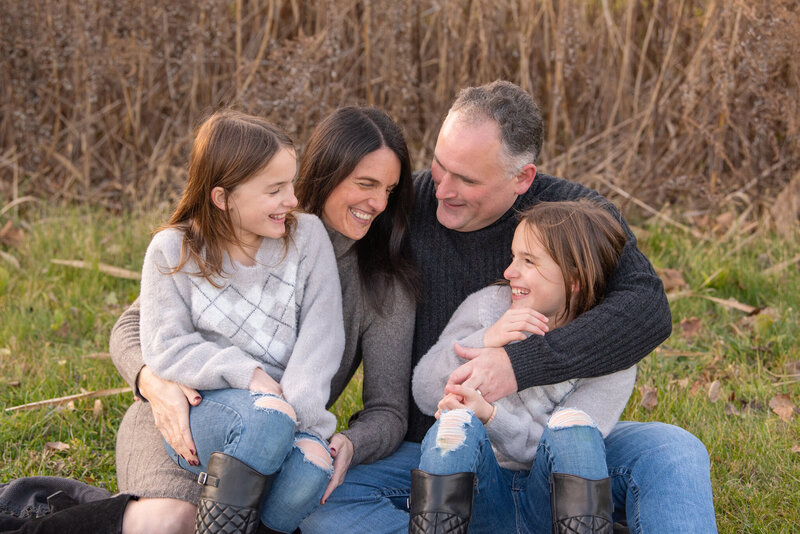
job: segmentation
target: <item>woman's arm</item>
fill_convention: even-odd
[[[402,441],[407,429],[409,381],[411,373],[411,350],[413,337],[415,301],[396,283],[393,287],[392,307],[383,310],[383,316],[370,310],[364,312],[373,314],[372,320],[360,338],[363,366],[363,409],[352,415],[347,429],[341,433],[352,442],[354,450],[351,465],[374,462],[394,452]]]
[[[111,359],[124,379],[129,383],[138,398],[150,402],[157,428],[169,444],[188,461],[198,460],[189,424],[189,405],[198,405],[202,399],[196,390],[159,378],[143,364],[139,336],[139,303],[138,298],[120,317],[112,330],[109,344]]]

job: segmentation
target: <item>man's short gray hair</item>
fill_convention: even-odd
[[[511,175],[516,175],[526,164],[535,163],[541,151],[543,135],[543,121],[540,109],[532,96],[514,83],[500,80],[477,87],[470,87],[460,90],[448,114],[457,112],[460,119],[475,125],[489,118],[499,125],[502,146],[506,157],[506,167]]]

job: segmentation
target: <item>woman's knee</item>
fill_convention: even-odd
[[[168,534],[190,534],[194,532],[196,511],[196,506],[191,503],[175,499],[162,498],[164,499],[141,499],[137,501],[130,501],[124,512],[122,534],[146,534],[157,532]]]

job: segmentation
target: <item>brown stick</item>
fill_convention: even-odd
[[[4,412],[9,412],[32,409],[43,406],[58,405],[66,403],[73,400],[85,398],[93,398],[114,395],[131,391],[131,387],[123,387],[125,388],[108,389],[71,395],[34,402],[22,405],[6,408]]]

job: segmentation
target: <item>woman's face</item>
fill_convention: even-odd
[[[355,168],[329,195],[323,207],[322,219],[327,226],[352,239],[359,240],[365,236],[375,217],[385,210],[389,196],[398,183],[401,170],[401,163],[393,151],[385,146],[366,155]]]
[[[534,228],[525,223],[520,223],[516,229],[512,243],[512,262],[504,273],[504,277],[509,280],[512,292],[512,301],[511,308],[531,308],[547,316],[551,321],[549,325],[551,329],[557,326],[556,322],[566,308],[566,297],[565,284],[561,269],[552,258],[542,244]]]

